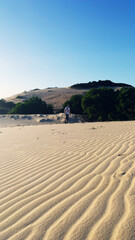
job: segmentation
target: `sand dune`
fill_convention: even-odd
[[[87,123],[43,125],[31,126],[18,126],[14,127],[0,128],[0,144],[1,148],[0,167],[0,240],[67,240],[128,240],[135,239],[135,149],[135,121],[130,122],[121,122]]]
[[[21,102],[30,98],[34,96],[36,96],[40,98],[48,104],[52,104],[53,105],[55,109],[61,109],[63,108],[63,104],[68,100],[74,95],[81,95],[85,94],[88,90],[83,89],[81,90],[73,89],[69,87],[70,88],[58,88],[42,89],[34,91],[33,90],[26,92],[21,93],[10,97],[6,98],[7,101],[12,101],[15,103]]]

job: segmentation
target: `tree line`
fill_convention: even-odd
[[[85,95],[75,95],[70,98],[70,100],[65,102],[63,107],[65,107],[67,104],[70,105],[71,111],[72,113],[81,114],[87,114],[89,122],[90,121],[107,121],[128,120],[135,120],[135,88],[130,88],[124,87],[119,90],[115,91],[113,89],[107,88],[93,88],[88,91]]]
[[[111,87],[115,88],[120,87],[132,87],[131,85],[123,83],[115,83],[110,80],[100,80],[98,81],[94,81],[86,83],[80,83],[72,85],[71,88],[76,89],[87,89],[106,87]]]

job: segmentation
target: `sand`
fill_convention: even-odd
[[[0,131],[0,232],[0,240],[7,240],[85,240],[131,240],[135,239],[135,121],[128,122],[113,122],[62,124],[47,124],[31,126],[17,126],[11,127],[8,122],[7,127],[1,126]]]
[[[81,90],[73,89],[69,87],[70,88],[54,88],[42,89],[34,91],[33,90],[26,92],[21,93],[7,98],[5,100],[9,101],[13,101],[16,105],[16,103],[24,101],[34,96],[36,96],[40,98],[48,104],[52,104],[53,105],[55,110],[64,108],[63,107],[63,104],[68,100],[74,95],[81,95],[85,94],[88,90],[83,89]]]
[[[18,114],[10,114],[0,115],[0,127],[8,127],[25,126],[37,125],[52,124],[56,124],[65,123],[65,115],[64,113],[60,113],[58,114],[37,114],[29,115],[25,114],[20,115]],[[70,123],[78,123],[83,121],[82,117],[80,115],[70,114]]]

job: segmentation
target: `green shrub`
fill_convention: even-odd
[[[118,100],[117,109],[119,113],[120,119],[125,120],[131,120],[135,119],[135,88],[124,88],[126,87],[122,88],[119,92],[118,96]]]
[[[3,100],[5,99],[0,99],[0,114],[6,114],[16,105],[12,102],[10,102]]]
[[[101,121],[112,120],[116,120],[115,115],[116,117],[117,112],[116,111],[117,97],[117,93],[112,90],[113,89],[103,88],[100,88],[96,89],[92,89],[87,92],[86,95],[83,96],[82,101],[82,107],[84,111],[84,113],[88,114],[89,120],[94,121]]]
[[[31,98],[30,98],[24,102],[22,103],[17,103],[16,106],[8,113],[15,114],[39,114],[37,113],[44,114],[49,114],[53,113],[53,106],[48,104],[45,104],[47,103],[43,101],[39,98],[34,96]]]
[[[82,106],[81,105],[82,99],[82,95],[74,95],[70,98],[71,99],[67,101],[63,104],[63,108],[65,108],[68,104],[70,106],[71,112],[71,113],[78,114],[82,114],[83,112]]]

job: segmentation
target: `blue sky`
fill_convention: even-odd
[[[0,0],[0,99],[17,93],[30,90],[35,88],[60,87],[67,87],[77,83],[101,80],[109,79],[115,82],[121,82],[130,84],[135,86],[135,10],[135,0]]]

